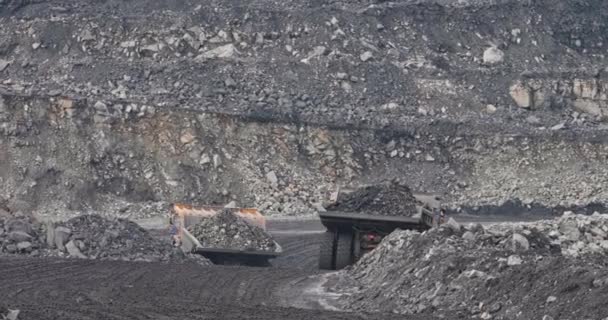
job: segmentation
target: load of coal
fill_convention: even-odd
[[[375,250],[364,256],[353,266],[342,272],[336,288],[342,294],[341,305],[345,309],[369,312],[390,312],[402,314],[424,314],[429,316],[450,319],[604,319],[608,313],[605,299],[608,287],[608,215],[595,214],[590,216],[576,215],[569,212],[556,219],[529,223],[505,223],[483,226],[479,224],[462,225],[451,218],[445,225],[423,232],[398,230],[387,236]]]
[[[71,219],[53,228],[53,232],[47,232],[49,248],[55,247],[59,253],[66,253],[72,257],[95,259],[135,261],[163,261],[182,262],[187,258],[180,250],[174,247],[169,243],[153,237],[144,229],[135,223],[125,219],[106,219],[97,215],[83,215]]]
[[[412,193],[411,189],[406,185],[397,181],[393,181],[380,184],[362,187],[351,193],[341,193],[336,202],[326,206],[326,210],[331,211],[349,213],[359,213],[375,215],[392,216],[412,216],[418,212],[416,206],[418,202]]]
[[[269,234],[259,227],[251,225],[228,209],[225,209],[214,216],[202,219],[199,223],[188,227],[188,231],[199,240],[202,246],[206,248],[216,248],[240,250],[253,251],[265,251],[274,252],[278,249],[274,240]]]

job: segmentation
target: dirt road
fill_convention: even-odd
[[[383,315],[364,315],[317,310],[310,310],[281,307],[281,300],[275,295],[284,292],[281,288],[294,279],[304,278],[307,272],[290,269],[229,267],[222,266],[204,268],[194,264],[176,265],[152,263],[139,263],[114,261],[58,260],[1,258],[0,265],[0,301],[8,307],[22,310],[22,319],[34,320],[43,319],[204,319],[386,319]],[[394,319],[400,318],[390,315]]]

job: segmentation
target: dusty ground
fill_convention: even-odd
[[[0,306],[21,310],[22,319],[32,320],[69,319],[268,319],[387,319],[429,319],[417,317],[403,317],[392,315],[342,313],[322,310],[330,306],[318,302],[325,298],[304,291],[308,285],[317,283],[309,278],[316,273],[316,259],[318,247],[315,241],[319,231],[319,222],[310,221],[301,223],[275,223],[275,237],[284,244],[285,256],[277,260],[272,268],[229,267],[223,266],[204,267],[194,264],[173,264],[53,259],[0,258]],[[303,224],[303,230],[294,234],[293,229],[299,224]]]

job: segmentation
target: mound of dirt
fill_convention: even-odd
[[[485,228],[478,224],[464,227],[452,219],[444,226],[421,233],[413,231],[396,231],[389,236],[371,253],[365,256],[349,270],[343,271],[337,289],[345,294],[342,303],[345,308],[368,311],[381,311],[405,314],[425,314],[454,319],[480,318],[485,319],[601,319],[608,314],[608,307],[602,302],[608,289],[608,235],[608,215],[579,216],[568,214],[558,219],[532,223],[510,223],[493,225]]]
[[[206,218],[202,220],[197,224],[189,227],[188,231],[199,240],[203,247],[216,248],[224,248],[242,250],[276,251],[278,249],[273,238],[261,228],[248,224],[245,220],[234,214],[229,210],[225,210],[212,217]]]
[[[328,211],[348,212],[390,216],[412,216],[417,212],[416,207],[417,202],[410,189],[407,185],[395,181],[382,184],[363,187],[351,193],[344,193],[339,195],[336,202],[326,207]]]
[[[55,228],[55,243],[60,251],[66,251],[72,256],[84,258],[97,259],[144,261],[183,261],[186,257],[176,248],[149,235],[147,231],[135,223],[124,219],[117,219],[109,220],[96,215],[84,215],[69,220]]]

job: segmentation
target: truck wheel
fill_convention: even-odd
[[[344,268],[352,263],[352,252],[353,234],[350,232],[339,232],[337,241],[336,252],[335,269],[338,270]]]
[[[327,231],[321,235],[322,237],[320,245],[319,264],[319,269],[326,270],[334,270],[332,260],[334,250],[334,233]]]

